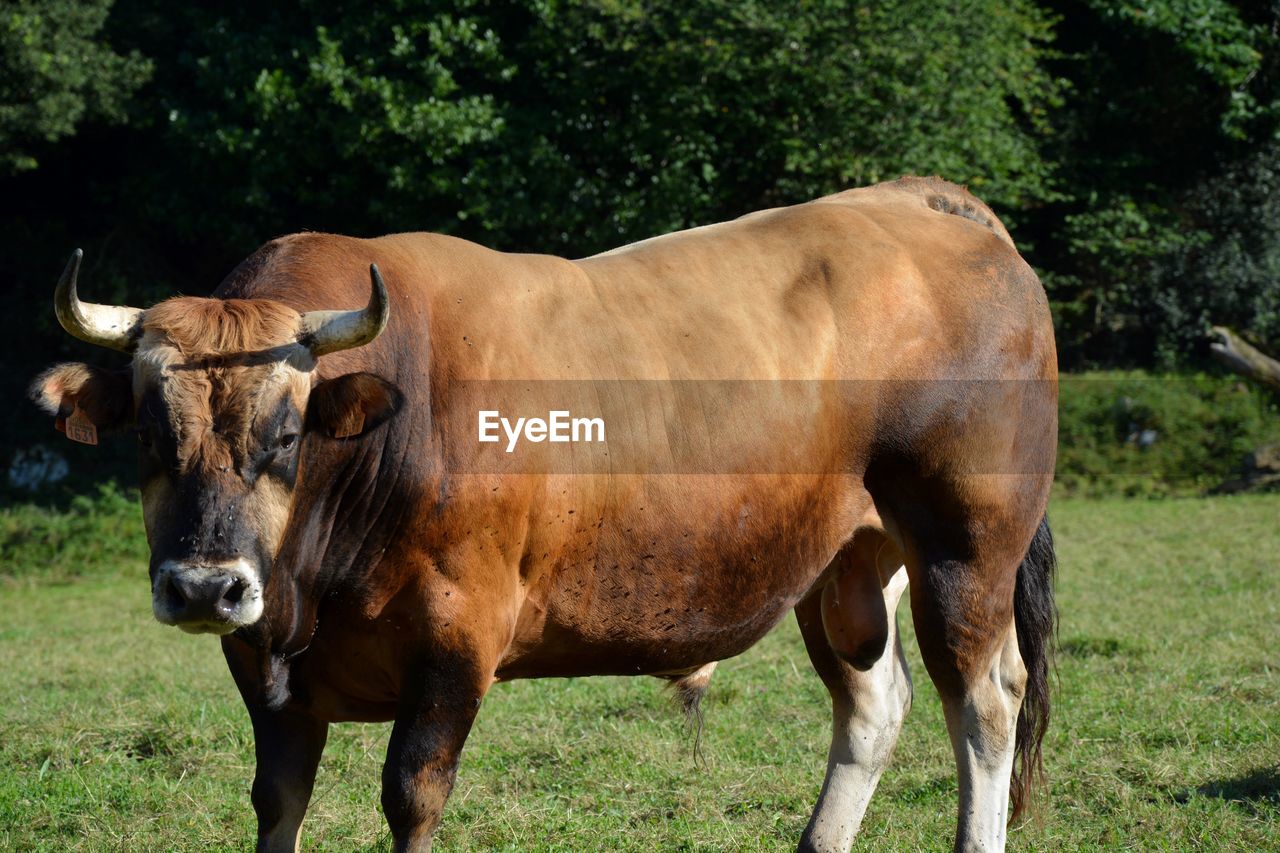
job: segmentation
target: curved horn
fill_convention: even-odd
[[[125,306],[105,305],[81,302],[77,294],[77,278],[83,252],[77,248],[70,258],[58,282],[55,294],[55,313],[62,327],[73,336],[89,343],[129,353],[135,348],[144,313],[142,309]]]
[[[302,314],[298,339],[315,357],[368,344],[379,336],[388,323],[390,306],[386,286],[375,263],[370,265],[371,290],[369,303],[366,308],[349,311],[313,311]]]

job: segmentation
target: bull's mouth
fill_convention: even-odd
[[[260,619],[263,610],[262,587],[259,573],[246,559],[238,559],[214,563],[165,560],[156,572],[153,582],[153,611],[156,619],[163,624],[175,626],[190,634],[210,633],[223,636]]]
[[[222,636],[232,633],[241,626],[223,622],[205,621],[207,622],[187,622],[171,623],[187,634],[212,634]]]

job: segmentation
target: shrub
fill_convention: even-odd
[[[113,481],[98,486],[95,494],[76,495],[65,509],[43,507],[31,504],[0,508],[0,582],[68,581],[87,574],[98,576],[108,573],[134,573],[145,580],[147,569],[147,547],[141,519],[141,508],[135,496],[121,491]]]
[[[1057,490],[1068,494],[1092,496],[1122,495],[1152,497],[1203,493],[1239,472],[1244,456],[1263,443],[1280,440],[1280,410],[1274,397],[1240,380],[1200,374],[1154,374],[1116,371],[1084,373],[1061,378]]]

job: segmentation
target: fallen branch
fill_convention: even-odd
[[[1214,339],[1209,347],[1215,358],[1233,371],[1261,383],[1274,390],[1280,391],[1280,362],[1266,355],[1251,345],[1228,327],[1213,326],[1210,335]]]

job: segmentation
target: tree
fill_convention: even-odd
[[[964,182],[1007,211],[1048,196],[1049,167],[1038,156],[1056,86],[1037,64],[1050,30],[1032,3],[973,0],[956,9],[916,0],[882,6],[832,0],[817,2],[522,2],[488,4],[466,1],[425,5],[302,3],[300,14],[125,2],[121,33],[165,69],[143,103],[146,120],[167,140],[170,161],[205,178],[187,189],[189,210],[169,212],[165,220],[204,235],[240,214],[229,236],[297,226],[368,232],[427,227],[471,236],[501,247],[581,252],[907,173],[941,173]]]
[[[483,172],[483,185],[500,187],[484,218],[495,229],[516,235],[516,243],[591,250],[906,174],[939,174],[966,183],[1007,214],[1049,196],[1049,167],[1038,155],[1046,115],[1056,96],[1056,83],[1038,66],[1049,36],[1048,22],[1031,3],[975,0],[952,7],[914,0],[891,4],[706,0],[679,4],[632,2],[532,4],[529,22],[507,36],[518,69],[501,93],[507,108],[506,128]]]
[[[1045,271],[1058,320],[1063,359],[1068,367],[1130,365],[1170,367],[1206,357],[1203,340],[1209,320],[1275,329],[1276,280],[1247,270],[1270,266],[1264,233],[1276,234],[1248,204],[1266,200],[1253,186],[1274,185],[1275,137],[1280,125],[1280,6],[1221,0],[1049,0],[1059,16],[1056,71],[1070,80],[1069,97],[1053,117],[1055,132],[1049,154],[1056,160],[1063,199],[1033,217],[1034,262]]]
[[[1175,250],[1153,265],[1145,319],[1171,350],[1165,360],[1174,364],[1201,345],[1204,330],[1212,323],[1246,329],[1263,341],[1280,342],[1280,140],[1264,146],[1193,189],[1183,206],[1196,231]]]
[[[36,153],[41,147],[73,134],[79,125],[88,120],[121,121],[125,116],[125,105],[150,74],[151,65],[136,51],[121,55],[100,37],[113,0],[6,0],[0,4],[0,173],[34,169],[38,164]]]

